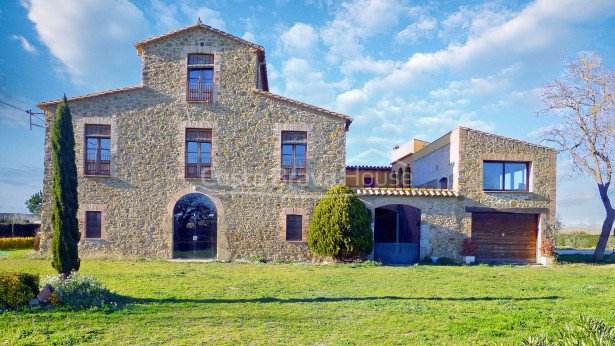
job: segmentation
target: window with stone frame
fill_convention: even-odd
[[[187,64],[188,72],[188,76],[186,92],[187,101],[198,101],[213,102],[213,96],[214,54],[189,54]]]
[[[483,191],[528,191],[529,181],[529,162],[490,161],[483,161]]]
[[[303,232],[302,215],[287,214],[286,217],[286,241],[303,241]]]
[[[85,239],[100,239],[102,234],[102,211],[85,211],[86,217],[85,224]]]
[[[86,157],[84,170],[86,175],[110,176],[111,156],[111,125],[85,124],[85,144],[86,148],[85,153]]]
[[[306,181],[306,165],[307,143],[307,132],[301,131],[282,131],[281,146],[281,179],[287,181]]]
[[[185,177],[193,179],[211,179],[211,159],[212,137],[212,133],[211,129],[189,129],[186,129],[185,139],[186,141],[185,162],[186,166],[185,171]]]

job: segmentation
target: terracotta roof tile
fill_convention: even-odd
[[[357,188],[356,191],[357,195],[362,196],[405,196],[412,197],[416,196],[437,197],[456,197],[457,195],[456,191],[445,189],[433,189],[399,188]]]
[[[263,90],[257,89],[252,89],[252,92],[274,99],[278,100],[298,106],[319,112],[330,115],[342,118],[346,120],[346,130],[348,130],[350,124],[354,120],[350,116],[335,112],[322,108],[302,102],[298,101],[275,94]]]
[[[67,98],[68,101],[72,101],[101,96],[107,95],[139,89],[143,88],[142,84],[141,85],[133,86],[120,88],[89,94],[78,96]],[[45,106],[46,107],[61,103],[62,99],[53,100],[42,102],[37,105],[38,108],[45,110]]]
[[[201,23],[200,21],[195,24],[182,28],[163,34],[144,40],[137,42],[135,45],[138,51],[138,55],[141,56],[142,54],[142,48],[143,46],[157,41],[166,38],[182,33],[199,28],[202,28],[227,38],[234,41],[264,52],[264,48],[261,46],[222,31]]]
[[[346,169],[349,170],[357,170],[355,169],[362,170],[390,170],[393,168],[390,166],[373,166],[359,165],[357,166],[346,166]]]

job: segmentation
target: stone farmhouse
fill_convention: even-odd
[[[80,255],[89,258],[245,258],[261,256],[267,259],[309,260],[313,257],[307,245],[309,223],[317,203],[330,187],[347,182],[374,213],[375,257],[390,263],[413,263],[423,256],[460,258],[459,249],[464,238],[476,239],[478,260],[490,261],[537,262],[539,244],[551,231],[555,218],[555,150],[462,127],[431,143],[413,140],[393,150],[391,167],[345,167],[345,137],[353,118],[268,92],[265,48],[200,23],[136,43],[135,47],[142,58],[142,85],[68,98],[75,130],[79,201]],[[52,176],[50,129],[60,100],[39,103],[46,115],[45,163],[41,236],[41,248],[48,252],[51,246]]]

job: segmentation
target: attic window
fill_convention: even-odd
[[[213,70],[214,56],[211,54],[190,54],[188,57],[187,66],[188,70],[187,93],[186,92],[187,101],[198,101],[213,102]]]

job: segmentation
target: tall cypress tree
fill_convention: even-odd
[[[77,179],[77,170],[75,160],[75,143],[72,119],[65,95],[57,110],[56,117],[52,125],[51,134],[53,169],[52,186],[54,199],[53,204],[52,225],[54,233],[52,245],[53,257],[52,266],[61,275],[68,276],[72,270],[79,271],[80,261],[78,254],[78,243],[81,237],[78,227],[78,221],[76,216],[78,208]]]

